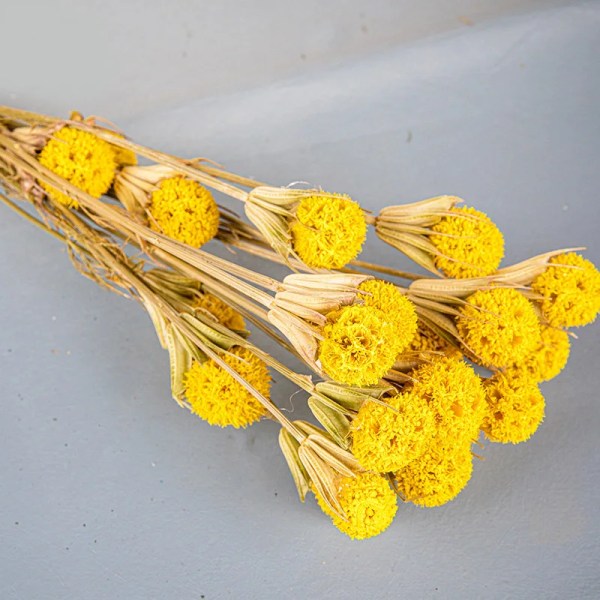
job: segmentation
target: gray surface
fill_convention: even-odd
[[[137,305],[101,290],[75,273],[59,244],[2,208],[0,226],[0,379],[3,385],[0,430],[0,597],[10,599],[65,598],[415,598],[591,598],[599,596],[598,558],[600,473],[598,466],[598,324],[580,331],[565,373],[542,387],[548,402],[546,421],[530,443],[513,447],[487,444],[469,487],[451,504],[434,510],[401,505],[396,521],[384,535],[362,543],[351,542],[331,526],[312,501],[300,505],[276,443],[276,425],[265,422],[241,432],[210,428],[169,401],[167,358],[156,342],[149,320]],[[598,3],[581,4],[495,20],[304,73],[297,77],[120,121],[136,139],[181,154],[210,156],[239,171],[281,184],[300,179],[349,193],[374,211],[387,204],[452,192],[490,213],[506,234],[509,263],[555,247],[586,244],[589,258],[600,263],[598,190],[600,146],[598,54],[600,10]],[[409,263],[370,236],[366,257],[402,267]],[[287,400],[293,390],[280,383],[277,398],[299,417],[307,415],[300,396]],[[56,105],[55,90],[47,89],[48,106]]]

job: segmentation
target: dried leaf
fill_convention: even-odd
[[[349,443],[350,421],[338,410],[323,402],[317,397],[313,396],[308,399],[308,404],[315,417],[323,426],[336,442],[343,448],[348,449]]]
[[[170,359],[170,368],[171,388],[173,399],[175,399],[180,406],[184,406],[183,401],[185,394],[184,374],[191,368],[192,362],[192,356],[181,342],[179,338],[176,334],[175,328],[169,323],[165,330],[165,338]]]
[[[279,435],[279,444],[282,452],[285,458],[297,489],[301,502],[304,502],[306,495],[309,490],[309,476],[301,462],[298,454],[299,444],[290,433],[281,428]]]
[[[337,476],[331,467],[325,464],[312,449],[301,444],[298,450],[299,459],[306,470],[314,487],[331,510],[335,514],[343,519],[347,518],[337,497]]]

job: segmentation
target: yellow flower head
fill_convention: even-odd
[[[487,290],[478,290],[467,299],[467,304],[461,308],[462,315],[457,321],[458,330],[465,343],[481,360],[485,366],[503,367],[522,360],[533,352],[540,343],[541,337],[539,321],[532,304],[516,290],[507,288],[496,288]]]
[[[370,473],[362,472],[353,477],[341,477],[338,484],[337,497],[347,519],[345,520],[333,513],[319,493],[315,491],[316,498],[323,512],[331,517],[334,525],[341,531],[353,539],[366,539],[377,535],[384,531],[392,522],[397,510],[397,500],[396,496],[385,479],[379,475]]]
[[[419,458],[400,471],[396,473],[397,486],[399,491],[406,500],[423,507],[431,507],[440,506],[452,500],[464,489],[471,477],[473,468],[470,444],[464,443],[459,446],[440,447],[434,446],[428,450]]]
[[[509,372],[505,375],[501,374],[496,375],[487,381],[485,386],[487,402],[486,414],[482,425],[482,429],[489,440],[496,442],[516,444],[527,440],[534,434],[544,417],[545,403],[544,398],[536,382],[526,377]]]
[[[203,363],[194,362],[184,378],[186,389],[185,394],[190,405],[191,411],[212,425],[223,427],[230,425],[236,428],[244,427],[257,421],[265,414],[265,408],[247,390],[213,360],[208,360]],[[270,387],[270,376],[266,364],[249,350],[241,347],[234,347],[223,357],[224,361],[265,397],[269,399]]]
[[[319,346],[319,357],[324,372],[337,382],[356,386],[371,385],[377,383],[393,365],[397,355],[396,330],[383,311],[373,307],[362,305],[351,305],[328,314],[328,321],[323,330],[323,339]]]
[[[456,444],[459,439],[467,443],[477,438],[480,426],[485,410],[485,395],[480,378],[470,366],[461,360],[449,358],[440,358],[424,364],[412,373],[415,381],[412,387],[412,393],[426,400],[435,417],[437,428],[437,444],[443,443]]]
[[[54,173],[93,197],[98,198],[108,191],[114,178],[116,169],[115,153],[110,144],[100,139],[91,133],[65,126],[53,134],[39,154],[39,162]],[[40,184],[51,198],[69,207],[78,208],[78,203],[55,188],[40,181]]]
[[[528,356],[522,361],[513,365],[510,370],[525,375],[530,379],[538,382],[547,381],[555,377],[560,373],[567,363],[570,351],[570,343],[568,334],[563,330],[543,325],[541,327],[541,341],[538,347]]]
[[[422,454],[435,434],[436,428],[433,412],[423,398],[409,392],[392,397],[387,402],[394,410],[375,402],[368,401],[363,404],[351,425],[352,437],[352,452],[364,469],[379,472],[389,472],[399,470]]]
[[[296,209],[296,218],[291,225],[291,230],[294,250],[305,264],[312,267],[333,269],[342,268],[359,254],[366,236],[367,226],[364,214],[360,206],[346,195],[331,194],[310,196],[303,198]]]
[[[414,304],[392,284],[380,280],[373,279],[365,281],[359,285],[359,290],[367,293],[362,296],[365,305],[376,308],[383,311],[388,319],[393,322],[396,332],[397,353],[401,352],[410,344],[414,337],[417,329],[417,317]]]
[[[600,311],[600,273],[592,262],[575,253],[568,253],[550,258],[550,266],[532,282],[531,288],[544,297],[541,306],[543,314],[551,326],[558,327],[569,327],[582,326],[593,322]]]
[[[445,356],[449,358],[454,358],[458,359],[462,358],[462,354],[459,350],[437,334],[428,327],[419,322],[416,334],[405,352],[408,353],[419,353],[426,355],[430,358],[437,356]]]
[[[150,226],[154,231],[159,231],[172,238],[196,248],[210,241],[217,234],[219,222],[219,211],[211,193],[204,187],[198,183],[180,176],[174,176],[162,180],[156,190],[152,193],[150,204],[148,208],[152,216]]]
[[[442,235],[433,235],[429,238],[441,254],[434,257],[434,261],[437,268],[442,270],[448,277],[455,278],[481,277],[494,273],[498,267],[504,255],[504,236],[486,214],[469,207],[455,207],[450,210],[457,216],[443,216],[439,222],[432,226],[432,230]]]
[[[241,331],[245,329],[245,322],[241,314],[234,309],[228,304],[219,298],[209,293],[202,293],[196,300],[194,304],[194,308],[200,308],[205,310],[212,314],[221,324],[230,329]]]

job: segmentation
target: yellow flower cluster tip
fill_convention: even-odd
[[[519,373],[534,381],[541,382],[550,380],[559,374],[567,363],[570,351],[570,346],[569,335],[563,330],[548,326],[542,324],[541,329],[541,340],[539,346],[527,357],[522,361],[511,366],[510,371],[514,373]]]
[[[222,325],[232,330],[243,331],[245,328],[245,322],[241,314],[221,299],[209,293],[203,293],[195,299],[194,308],[199,308],[207,311],[213,315]]]
[[[504,374],[499,373],[487,381],[485,385],[487,404],[486,414],[481,428],[490,441],[517,444],[527,440],[534,434],[544,417],[545,405],[544,398],[536,382],[526,377],[511,373]]]
[[[345,520],[332,512],[319,493],[314,493],[322,510],[331,517],[334,525],[341,531],[353,539],[363,539],[375,536],[384,531],[392,522],[397,510],[397,500],[396,496],[385,479],[379,475],[362,472],[353,477],[340,477],[337,497],[346,516]]]
[[[532,289],[544,297],[541,303],[542,312],[549,324],[556,327],[569,327],[582,326],[593,322],[600,311],[600,273],[592,262],[575,253],[569,253],[553,257],[547,269],[532,282]]]
[[[362,297],[365,305],[381,310],[393,324],[396,334],[394,340],[396,344],[396,354],[402,352],[412,341],[415,336],[417,328],[417,317],[414,305],[405,295],[400,292],[396,286],[390,283],[375,279],[365,281],[359,285],[359,291],[366,292]]]
[[[486,214],[470,207],[455,207],[450,210],[457,216],[443,216],[439,222],[432,226],[432,230],[440,235],[434,235],[430,236],[431,241],[436,247],[440,254],[435,256],[434,260],[436,267],[444,272],[447,277],[458,278],[479,277],[489,275],[496,271],[504,255],[504,239],[502,234],[496,226]]]
[[[161,232],[170,237],[196,248],[201,246],[210,241],[217,234],[219,222],[219,211],[211,193],[204,187],[198,183],[181,176],[175,176],[162,180],[152,194],[148,209],[151,215],[150,226],[153,230]]]
[[[109,190],[115,175],[117,164],[115,158],[114,148],[108,143],[100,139],[91,133],[65,126],[53,134],[41,151],[38,159],[39,163],[78,188],[97,199]],[[40,182],[49,197],[66,206],[77,208],[78,203],[55,188],[44,183]]]
[[[363,211],[358,204],[345,195],[333,194],[309,196],[301,200],[296,210],[296,217],[291,226],[291,230],[294,250],[305,264],[312,267],[333,269],[342,268],[359,254],[366,237],[367,225]]]
[[[411,392],[427,400],[429,408],[434,412],[437,426],[436,445],[448,446],[460,442],[469,443],[477,439],[481,422],[485,412],[485,395],[480,378],[468,364],[461,360],[443,357],[423,365],[412,373],[415,380]]]
[[[399,470],[422,454],[435,434],[436,426],[433,412],[429,410],[426,401],[415,394],[407,393],[394,396],[387,400],[389,407],[372,401],[365,402],[352,422],[352,452],[364,469],[383,473]]]
[[[226,371],[213,360],[208,360],[202,364],[195,362],[185,376],[186,396],[192,412],[211,424],[223,427],[231,425],[236,428],[245,427],[260,419],[265,413],[264,407],[238,382]],[[264,396],[269,399],[270,389],[270,376],[265,363],[249,350],[241,347],[235,347],[222,357],[224,362],[230,366],[242,377]]]
[[[399,491],[406,500],[423,507],[434,507],[443,505],[453,499],[464,489],[471,477],[473,468],[470,445],[464,444],[457,447],[433,447],[418,459],[414,461],[395,475]]]
[[[457,321],[458,331],[465,343],[479,358],[485,366],[504,367],[523,360],[539,346],[541,339],[539,320],[531,303],[516,290],[507,288],[496,288],[485,290],[480,290],[471,295],[461,310],[461,316]]]
[[[323,330],[323,339],[319,346],[319,357],[323,370],[333,379],[341,383],[359,386],[376,384],[393,365],[397,354],[396,330],[383,311],[370,306],[360,305],[351,305],[328,314],[328,321]]]

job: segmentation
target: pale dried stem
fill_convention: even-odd
[[[212,176],[253,189],[256,187],[267,186],[268,184],[246,177],[235,174],[222,169],[216,166],[210,166],[205,163],[207,162],[198,161],[197,166],[198,169]]]
[[[418,280],[426,277],[426,276],[406,271],[399,270],[360,260],[353,260],[350,264],[359,268],[367,269],[369,270],[398,278],[410,280]]]

